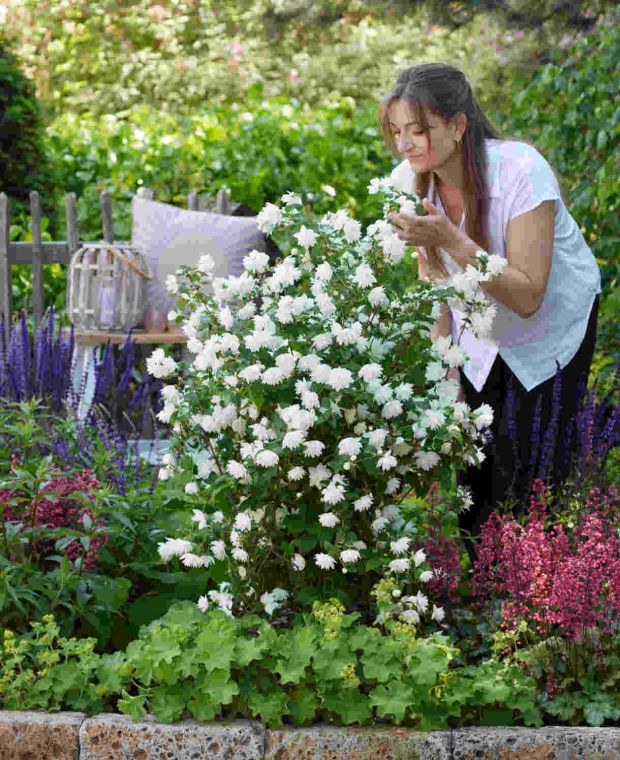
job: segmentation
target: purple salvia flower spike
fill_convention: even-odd
[[[550,419],[544,434],[543,443],[541,451],[539,468],[537,477],[546,482],[549,466],[553,464],[555,457],[555,451],[558,425],[560,417],[561,407],[561,369],[559,364],[556,360],[557,366],[556,373],[554,379],[552,394],[552,405]]]
[[[539,393],[536,403],[532,423],[532,427],[530,435],[530,457],[527,480],[528,492],[534,482],[534,476],[538,455],[538,451],[540,443],[540,432],[542,408],[542,397]]]

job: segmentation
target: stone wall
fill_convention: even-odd
[[[170,760],[620,760],[620,728],[473,728],[425,733],[397,727],[340,728],[322,725],[305,728],[289,728],[270,730],[258,722],[240,721],[209,723],[185,721],[168,725],[149,719],[134,723],[128,717],[114,714],[102,714],[90,718],[80,713],[56,713],[0,711],[0,760],[155,760],[160,758]]]

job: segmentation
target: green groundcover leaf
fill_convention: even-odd
[[[397,722],[403,722],[409,708],[414,700],[414,696],[413,689],[399,680],[391,680],[385,685],[378,686],[371,692],[370,696],[371,704],[377,708],[377,714],[381,717],[393,716]]]
[[[372,715],[372,705],[369,697],[360,693],[354,689],[341,689],[327,693],[324,697],[324,706],[339,717],[345,725],[357,723],[361,725],[367,723],[370,719]]]
[[[135,721],[145,718],[147,714],[144,704],[146,699],[145,695],[130,696],[123,688],[121,699],[118,700],[117,705],[118,708],[121,713],[128,715]]]
[[[255,692],[251,694],[248,700],[248,705],[253,716],[261,720],[271,726],[280,725],[283,716],[288,710],[288,705],[289,699],[287,694],[279,690],[275,690],[268,693],[261,693]]]
[[[311,690],[307,688],[300,688],[291,696],[290,703],[290,711],[295,724],[300,725],[311,722],[315,715],[318,704],[318,700]]]
[[[180,718],[184,710],[186,703],[186,689],[178,685],[172,688],[168,686],[155,687],[152,691],[149,700],[150,707],[157,720],[166,723],[170,723]]]

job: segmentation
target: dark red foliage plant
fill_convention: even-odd
[[[79,566],[82,572],[89,573],[95,571],[101,547],[107,542],[104,519],[96,518],[92,507],[99,485],[91,470],[64,472],[52,466],[43,482],[36,484],[35,488],[25,486],[19,476],[19,463],[14,456],[4,489],[0,489],[0,512],[5,541],[7,542],[7,524],[13,524],[11,560],[18,561],[20,553],[35,564],[42,565],[53,555],[63,554]],[[58,542],[59,529],[64,529],[69,533]],[[14,484],[10,482],[11,475],[16,476]],[[46,530],[50,531],[51,535],[46,535]],[[19,545],[21,552],[15,551]]]
[[[459,551],[460,546],[453,535],[445,535],[442,528],[445,505],[444,500],[440,493],[438,482],[434,482],[431,486],[425,499],[429,507],[426,539],[421,547],[425,551],[429,565],[434,575],[428,585],[430,592],[445,606],[450,606],[458,602],[459,590],[462,580],[462,570]]]
[[[536,480],[534,485],[528,511],[522,525],[511,514],[501,515],[494,512],[483,528],[477,557],[473,570],[474,595],[480,606],[499,601],[501,626],[506,630],[515,630],[520,620],[525,620],[541,635],[562,635],[574,641],[583,641],[587,631],[595,628],[601,633],[610,633],[620,623],[620,516],[618,512],[618,494],[615,488],[591,489],[587,500],[565,525],[549,514],[549,495],[542,480]]]

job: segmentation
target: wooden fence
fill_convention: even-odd
[[[6,327],[11,323],[13,311],[11,267],[15,264],[27,264],[32,266],[32,305],[35,322],[39,322],[45,312],[45,298],[43,282],[43,265],[56,263],[68,266],[72,255],[84,241],[80,241],[77,220],[77,201],[75,193],[68,193],[66,197],[66,227],[67,241],[46,242],[41,240],[41,206],[39,194],[35,192],[30,192],[30,210],[32,242],[11,242],[10,237],[10,226],[11,214],[9,200],[5,193],[0,193],[0,315],[4,314]],[[100,197],[102,216],[103,240],[110,243],[119,242],[114,240],[114,228],[112,199],[109,193],[103,192]],[[230,204],[225,190],[221,190],[217,193],[215,204],[207,210],[228,215],[237,204]],[[189,210],[199,210],[199,196],[195,191],[187,195],[187,206]],[[141,188],[137,193],[139,197],[154,199],[155,195],[151,189]]]

